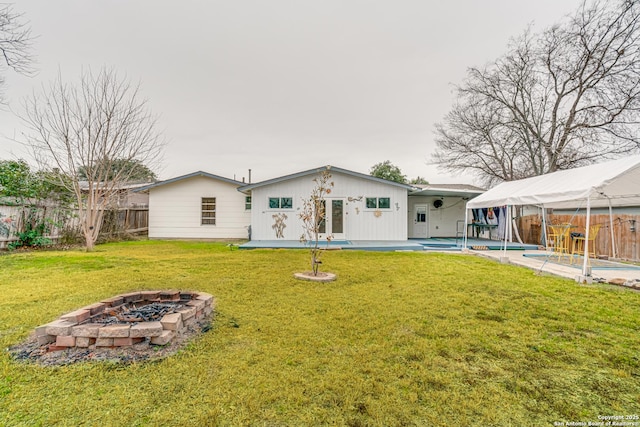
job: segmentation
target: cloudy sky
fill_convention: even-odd
[[[464,0],[442,1],[420,0],[335,0],[321,1],[285,0],[216,1],[35,0],[17,2],[13,8],[28,20],[35,36],[36,76],[29,78],[7,72],[4,93],[9,104],[0,114],[0,159],[27,158],[27,151],[15,141],[26,130],[14,113],[20,113],[22,99],[52,81],[60,70],[64,80],[77,81],[82,68],[112,67],[135,83],[139,82],[153,112],[160,116],[160,126],[168,142],[160,178],[165,179],[201,170],[241,180],[251,168],[254,182],[329,164],[367,174],[373,164],[389,159],[411,178],[422,175],[432,183],[474,183],[471,176],[451,176],[428,163],[434,148],[434,127],[452,107],[454,85],[462,81],[468,67],[484,65],[504,53],[510,38],[520,35],[529,24],[538,32],[576,9],[582,0]]]

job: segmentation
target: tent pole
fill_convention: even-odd
[[[586,214],[585,237],[584,246],[583,251],[584,249],[584,258],[582,272],[583,277],[591,276],[590,271],[587,275],[588,260],[589,256],[589,245],[590,223],[590,196],[587,197]]]
[[[616,247],[614,229],[613,218],[613,214],[611,202],[609,198],[608,197],[609,209],[610,228],[612,247],[612,258],[617,258],[617,254]]]
[[[513,209],[513,205],[507,205],[507,211],[510,222],[509,233],[509,242],[513,242],[514,229],[515,230],[516,229],[516,225],[515,220]]]
[[[463,230],[463,249],[466,250],[467,248],[467,244],[468,232],[467,234],[468,226],[468,218],[469,210],[467,207],[467,203],[465,203],[465,222]]]
[[[506,244],[506,240],[508,232],[507,230],[508,222],[506,222],[505,225],[503,237],[501,241],[500,240],[501,245],[502,257],[506,256],[506,249],[505,251]],[[509,219],[508,210],[508,205],[506,211],[506,216],[505,220]]]
[[[507,240],[508,240],[511,229],[512,224],[511,223],[511,210],[510,212],[511,206],[507,204],[506,209],[506,216],[507,216],[505,225],[504,236],[503,253],[503,257],[507,257]]]
[[[515,226],[514,220],[513,205],[507,205],[507,212],[509,220],[508,237],[508,242],[513,242],[513,238]],[[508,246],[508,243],[506,243],[505,246],[505,252]]]
[[[513,241],[514,234],[520,244],[524,244],[520,236],[517,222],[516,221],[517,217],[514,216],[513,211],[513,205],[511,205],[512,211],[511,209],[512,214],[512,218],[511,220],[512,226],[510,229],[510,242],[514,242]]]
[[[545,250],[549,247],[548,243],[547,226],[546,216],[544,204],[541,205],[542,213],[542,225],[543,231],[542,229],[542,234],[544,241]]]

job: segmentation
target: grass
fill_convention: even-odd
[[[598,421],[598,415],[635,414],[640,406],[640,293],[600,285],[584,286],[560,278],[535,276],[531,271],[468,255],[334,251],[324,255],[324,268],[338,274],[338,281],[326,285],[294,280],[291,273],[307,269],[307,251],[285,250],[231,251],[222,244],[149,241],[102,245],[94,252],[36,252],[0,256],[0,343],[4,349],[25,339],[34,328],[72,310],[113,295],[139,289],[197,289],[217,296],[217,313],[213,329],[172,357],[152,362],[123,365],[108,363],[86,363],[54,368],[15,362],[6,351],[0,355],[0,425],[116,425],[120,426],[209,425],[435,425],[549,425],[563,421]]]

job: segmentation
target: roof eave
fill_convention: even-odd
[[[150,189],[169,184],[192,178],[194,177],[201,176],[235,185],[239,187],[243,185],[244,183],[227,178],[202,171],[197,171],[192,173],[176,177],[166,180],[157,182],[141,188],[134,191],[139,192],[149,191]]]
[[[254,189],[257,188],[306,176],[320,173],[326,170],[334,171],[359,178],[399,187],[406,189],[408,191],[415,190],[415,186],[390,181],[341,168],[329,165],[312,169],[267,180],[252,184],[245,185],[238,188],[238,191],[245,193]]]

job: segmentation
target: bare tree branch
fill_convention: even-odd
[[[0,85],[4,83],[4,73],[5,69],[9,68],[21,74],[29,76],[34,74],[33,64],[32,47],[33,39],[30,28],[23,20],[23,15],[14,11],[12,5],[8,4],[0,4],[0,52],[2,59],[0,62],[2,73],[0,76]]]
[[[589,8],[585,3],[563,23],[536,35],[527,31],[512,43],[506,54],[484,69],[471,68],[465,81],[458,89],[458,100],[453,109],[436,128],[436,150],[433,160],[446,170],[474,172],[486,185],[583,165],[599,160],[639,151],[640,140],[640,2],[636,0],[620,0],[616,2],[595,1]],[[491,133],[478,131],[491,127]],[[475,148],[471,149],[471,137]]]

